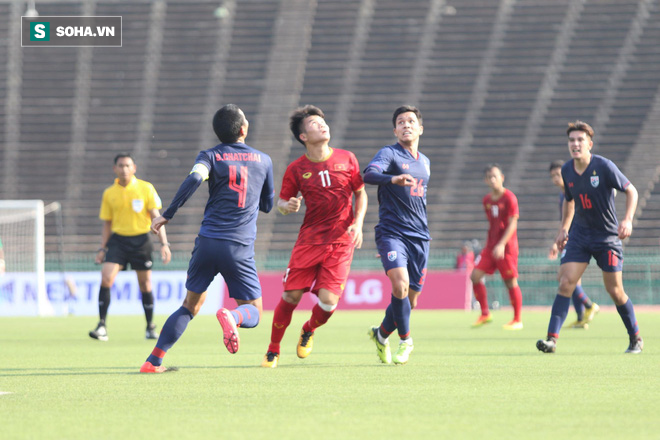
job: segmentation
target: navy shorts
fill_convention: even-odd
[[[569,239],[561,255],[561,264],[572,262],[590,263],[592,255],[603,272],[618,272],[622,271],[623,259],[623,253],[621,240],[616,236],[607,236],[595,237],[592,235],[584,235],[573,227],[569,233]]]
[[[409,277],[410,289],[421,292],[426,277],[429,248],[429,241],[418,239],[405,239],[398,237],[387,235],[380,235],[376,234],[376,242],[383,266],[386,273],[391,269],[401,267],[406,267],[408,271]]]
[[[262,296],[261,286],[258,278],[254,256],[254,244],[244,245],[233,241],[197,236],[187,274],[186,288],[190,291],[201,294],[206,291],[216,275],[220,273],[226,283],[230,297],[239,300],[255,300]]]
[[[153,248],[151,240],[148,234],[143,234],[135,236],[124,236],[113,233],[108,240],[106,245],[108,250],[106,253],[104,262],[115,263],[126,269],[129,263],[131,269],[140,271],[145,270],[151,270],[153,264],[152,257],[152,250]]]

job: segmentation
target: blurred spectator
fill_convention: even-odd
[[[455,268],[459,270],[463,270],[471,273],[474,266],[474,253],[471,241],[465,241],[462,246],[460,253],[457,255],[456,259]]]

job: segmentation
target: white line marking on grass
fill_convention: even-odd
[[[11,392],[0,391],[0,395],[3,395],[14,394]]]

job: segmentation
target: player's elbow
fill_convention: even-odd
[[[265,213],[269,213],[272,209],[274,205],[274,199],[272,196],[267,198],[260,200],[260,204],[259,207],[260,211],[264,212]]]

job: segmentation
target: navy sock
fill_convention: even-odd
[[[630,336],[636,336],[639,332],[638,324],[636,318],[633,305],[629,298],[626,303],[620,306],[616,306],[618,312]]]
[[[576,312],[578,321],[581,321],[584,317],[584,311],[585,307],[583,303],[580,294],[580,290],[583,295],[584,293],[578,284],[573,292],[572,297],[573,304]]]
[[[235,309],[230,311],[236,321],[238,327],[245,328],[253,328],[257,326],[259,322],[260,318],[258,309],[254,305],[250,304],[244,304],[239,306]]]
[[[164,324],[157,342],[156,346],[153,350],[151,355],[146,360],[156,366],[160,366],[162,362],[162,359],[166,353],[176,342],[184,332],[189,322],[193,319],[193,315],[189,310],[182,306],[171,315]]]
[[[558,338],[560,330],[567,316],[570,307],[570,303],[571,299],[557,294],[552,307],[551,316],[548,328],[548,337]]]
[[[152,291],[146,292],[141,292],[142,300],[143,307],[147,324],[148,325],[152,324],[154,309],[154,297]]]
[[[409,298],[400,299],[392,295],[391,302],[392,310],[394,318],[398,331],[398,333],[401,339],[407,339],[410,335],[410,320],[411,308]]]
[[[385,316],[383,320],[379,329],[379,332],[382,338],[385,339],[392,333],[396,330],[396,325],[392,309],[391,303],[387,308],[385,312]]]
[[[98,300],[100,321],[104,324],[107,317],[108,310],[110,303],[111,299],[110,288],[108,287],[100,287],[99,292],[99,296]]]

